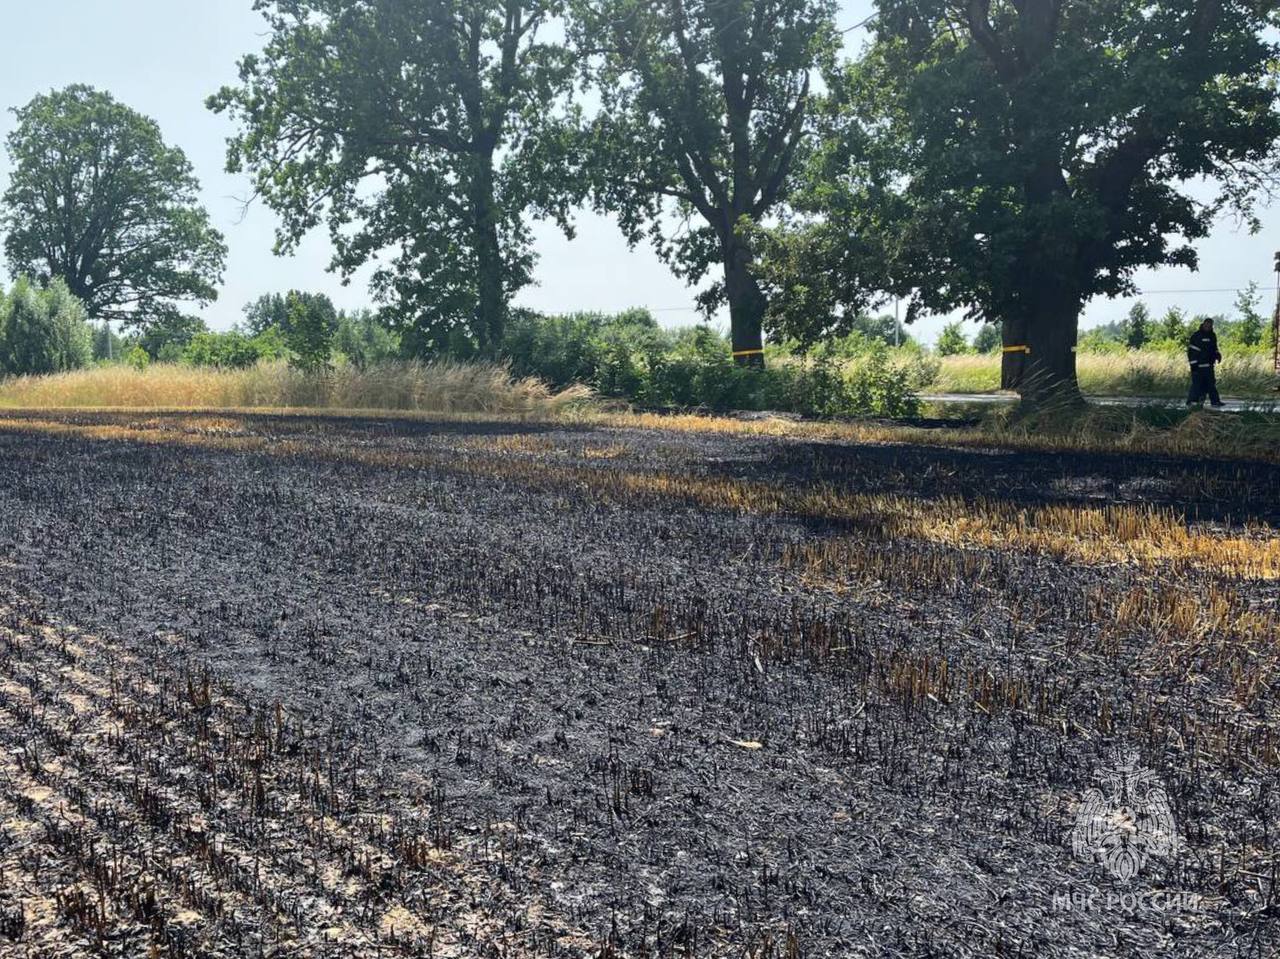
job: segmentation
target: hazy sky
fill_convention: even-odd
[[[271,255],[275,215],[259,204],[242,219],[238,199],[248,192],[247,180],[223,173],[224,142],[232,130],[229,119],[211,114],[202,106],[206,96],[234,78],[237,58],[262,46],[264,27],[250,0],[40,0],[18,0],[5,4],[6,50],[0,61],[0,108],[23,105],[38,93],[80,81],[109,91],[123,102],[159,121],[166,141],[179,146],[188,154],[202,183],[205,204],[228,242],[230,254],[220,299],[203,314],[211,326],[223,329],[240,320],[242,305],[263,293],[295,288],[329,293],[339,308],[366,305],[369,299],[362,279],[347,288],[325,270],[331,252],[323,231],[310,237],[294,257],[283,259]],[[696,321],[691,292],[644,247],[629,250],[612,222],[583,210],[578,219],[578,239],[568,242],[552,227],[538,227],[537,286],[522,293],[519,303],[549,312],[585,309],[614,310],[641,305],[653,309],[665,324]],[[1201,271],[1167,270],[1144,273],[1138,280],[1154,313],[1178,303],[1191,312],[1229,312],[1234,293],[1162,292],[1240,288],[1252,279],[1271,289],[1271,252],[1280,249],[1280,211],[1263,211],[1265,231],[1254,237],[1225,221],[1201,248]],[[1097,300],[1086,311],[1087,325],[1122,317],[1131,302]],[[871,11],[868,0],[845,1],[840,26],[856,25]],[[942,320],[922,320],[915,332],[927,339],[935,337]],[[6,111],[0,117],[0,136],[11,131],[14,117]],[[7,181],[8,159],[0,152],[0,189]],[[855,33],[848,39],[856,46],[863,34]]]

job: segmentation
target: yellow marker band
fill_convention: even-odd
[[[765,351],[762,349],[748,349],[750,350],[735,351],[731,354],[734,358],[757,355],[763,355]]]
[[[1010,353],[1021,352],[1029,355],[1032,352],[1030,347],[1025,345],[1017,345],[1013,346],[1006,346],[1002,349],[1004,353]]]

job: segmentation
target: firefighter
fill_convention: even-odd
[[[1217,389],[1214,366],[1223,359],[1218,349],[1213,319],[1207,317],[1203,321],[1197,331],[1192,334],[1188,342],[1187,355],[1190,366],[1191,383],[1187,402],[1188,406],[1201,404],[1207,395],[1213,408],[1224,406]]]

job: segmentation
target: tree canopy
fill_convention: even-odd
[[[329,296],[322,293],[310,293],[293,290],[285,294],[264,294],[244,307],[245,329],[250,335],[257,336],[274,327],[287,337],[292,331],[296,321],[302,314],[297,312],[300,307],[305,315],[307,325],[325,329],[331,334],[337,330],[339,319],[338,312]]]
[[[5,253],[13,276],[29,275],[44,283],[57,279],[85,305],[91,318],[141,326],[174,316],[187,301],[203,305],[215,301],[227,252],[224,242],[197,201],[199,185],[182,150],[164,144],[157,124],[103,93],[81,84],[37,97],[16,112],[17,125],[6,141],[12,169],[9,185],[0,202],[0,224],[6,232]]]
[[[582,0],[574,5],[574,35],[601,98],[601,108],[591,128],[593,194],[598,208],[616,214],[630,243],[649,237],[660,255],[689,283],[698,283],[714,269],[722,276],[701,299],[706,309],[728,302],[734,354],[761,363],[761,325],[767,304],[754,272],[750,227],[766,218],[785,197],[806,131],[813,73],[835,57],[834,3],[829,0]]]
[[[568,51],[551,37],[561,0],[259,0],[270,33],[264,51],[241,60],[240,83],[211,97],[210,108],[233,115],[242,128],[229,144],[228,169],[252,173],[256,191],[282,218],[277,249],[288,252],[308,231],[326,222],[336,251],[332,266],[346,277],[387,249],[392,255],[375,273],[374,286],[391,319],[425,346],[444,344],[462,330],[485,355],[499,349],[510,297],[530,282],[533,261],[527,217],[549,217],[567,228],[577,180],[570,171],[571,138],[561,109],[573,81]]]
[[[288,300],[289,309],[286,342],[293,355],[292,361],[295,366],[307,372],[315,373],[328,369],[331,357],[333,333],[336,323],[331,327],[323,313],[319,310],[312,308],[298,296],[291,294]]]
[[[1028,396],[1075,391],[1074,353],[1080,309],[1092,296],[1133,294],[1132,276],[1141,266],[1196,266],[1194,241],[1205,236],[1217,215],[1229,209],[1249,219],[1255,197],[1270,184],[1280,126],[1271,67],[1277,52],[1268,30],[1276,18],[1270,7],[1241,0],[1104,0],[1089,4],[1026,0],[1011,4],[978,0],[959,6],[938,0],[881,0],[875,42],[864,58],[831,79],[829,140],[819,152],[801,207],[819,222],[802,224],[774,261],[775,270],[806,245],[821,255],[793,258],[820,279],[808,280],[801,269],[782,269],[781,286],[830,291],[832,301],[880,288],[911,297],[909,316],[962,309],[1002,324],[1007,384]],[[1218,189],[1207,203],[1194,192],[1206,181]],[[830,224],[832,215],[840,216],[847,241],[841,242]],[[810,309],[816,323],[826,323],[831,310]]]

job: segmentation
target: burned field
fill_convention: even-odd
[[[1248,464],[809,442],[726,432],[257,415],[63,414],[0,416],[0,957],[125,956],[1269,956],[1280,950],[1280,727],[1275,686],[1280,660],[1280,468]],[[1180,848],[1153,852],[1127,881],[1072,848],[1081,801],[1126,749],[1164,785]]]

